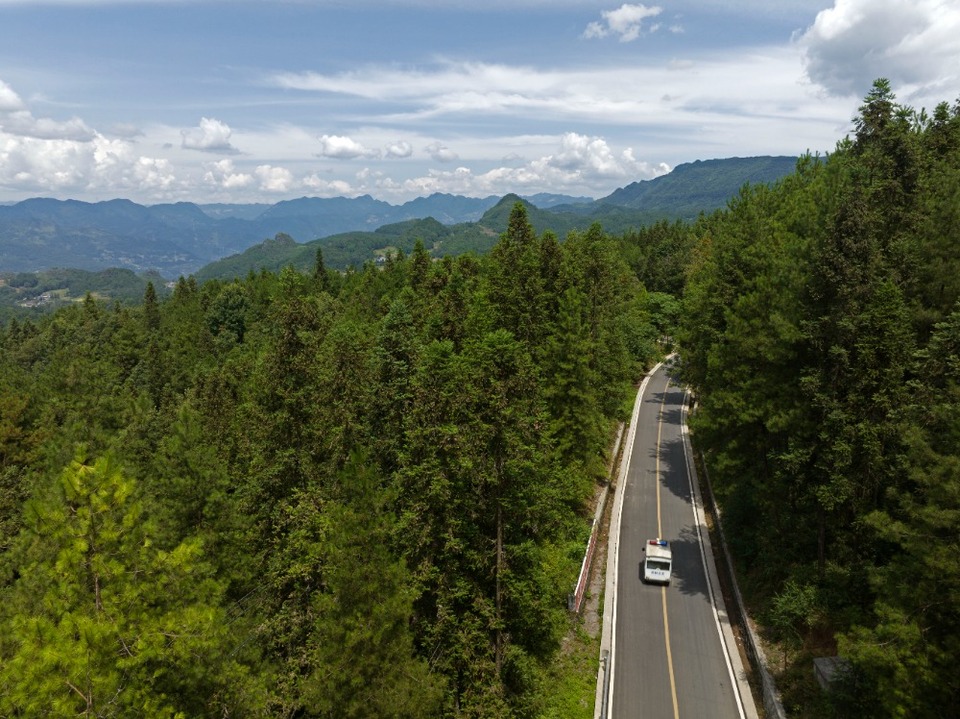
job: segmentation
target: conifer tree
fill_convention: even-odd
[[[400,719],[438,716],[442,697],[440,678],[431,673],[426,662],[416,657],[410,625],[413,609],[413,593],[405,564],[394,556],[390,544],[392,532],[389,499],[362,455],[355,455],[340,475],[340,500],[327,506],[324,513],[328,531],[323,545],[324,587],[312,597],[316,622],[308,644],[310,672],[303,685],[303,703],[308,716],[351,719]]]
[[[152,281],[148,281],[144,294],[143,302],[144,314],[144,323],[145,329],[149,332],[154,332],[160,328],[160,315],[156,291]]]
[[[144,517],[134,482],[124,476],[108,456],[87,465],[80,454],[61,474],[56,491],[27,505],[24,527],[15,550],[18,572],[0,602],[0,711],[3,715],[50,716],[104,716],[109,713],[148,717],[207,716],[224,712],[258,717],[261,693],[232,653],[226,618],[219,605],[221,589],[204,564],[200,542],[187,540],[167,552],[153,546],[151,522]]]

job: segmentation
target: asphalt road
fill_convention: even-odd
[[[698,532],[682,432],[685,391],[670,381],[668,365],[657,370],[649,379],[638,411],[629,465],[621,479],[623,489],[616,580],[616,603],[609,717],[654,719],[709,718],[723,719],[743,716],[738,692],[727,657],[709,587],[700,538],[705,529]],[[648,585],[641,582],[644,542],[658,536],[669,540],[673,551],[673,579],[668,587]]]

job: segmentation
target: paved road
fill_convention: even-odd
[[[635,717],[658,719],[742,717],[739,697],[724,649],[710,592],[692,498],[682,431],[685,391],[670,381],[668,365],[657,370],[648,381],[638,412],[633,443],[623,491],[617,566],[617,596],[609,716],[618,718]],[[647,585],[641,582],[644,541],[659,536],[669,540],[673,550],[673,580],[668,587]]]

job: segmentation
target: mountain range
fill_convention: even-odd
[[[429,233],[435,248],[446,253],[481,248],[486,241],[491,245],[502,228],[486,214],[504,200],[500,197],[473,198],[439,193],[395,206],[367,195],[355,198],[303,198],[266,205],[200,205],[185,202],[144,206],[122,199],[94,203],[38,198],[0,207],[0,273],[35,272],[56,267],[96,271],[116,266],[140,272],[152,270],[169,279],[200,273],[204,266],[242,253],[269,240],[290,246],[327,239],[323,247],[354,243],[341,254],[323,249],[329,266],[336,267],[358,261],[357,243],[370,245],[366,259],[373,259],[375,249],[397,245],[397,238],[410,240],[411,233]],[[598,221],[610,232],[663,219],[690,219],[723,206],[745,184],[771,183],[793,171],[797,157],[753,157],[699,161],[682,165],[659,178],[632,183],[601,199],[550,194],[526,196],[521,199],[541,211],[532,222],[539,232],[549,228],[562,237],[567,231]]]

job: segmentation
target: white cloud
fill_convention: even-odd
[[[344,180],[337,179],[329,180],[321,177],[315,173],[305,177],[302,181],[302,186],[317,196],[326,197],[350,196],[356,194],[350,183]]]
[[[960,75],[960,6],[955,0],[836,0],[833,7],[819,12],[815,21],[797,40],[804,53],[805,70],[809,79],[832,94],[863,96],[877,77],[887,77],[896,89],[906,86],[908,91],[935,95],[945,88],[954,91]]]
[[[0,186],[17,187],[19,191],[33,194],[78,196],[87,193],[111,197],[144,194],[159,199],[183,190],[171,163],[167,159],[148,157],[134,152],[134,145],[124,140],[110,139],[96,133],[90,141],[25,137],[0,132]]]
[[[404,195],[427,195],[437,192],[482,196],[512,192],[532,193],[543,191],[582,193],[597,195],[609,192],[611,179],[632,182],[639,179],[649,179],[670,172],[670,167],[663,163],[649,163],[636,160],[630,148],[616,154],[603,138],[586,136],[570,132],[556,139],[556,151],[517,166],[501,166],[478,172],[466,166],[459,166],[452,170],[430,169],[427,174],[411,178],[389,188],[396,193]],[[389,184],[382,180],[378,184],[379,189],[387,189]]]
[[[25,109],[23,102],[14,90],[2,80],[0,80],[0,113],[7,113],[19,111]]]
[[[662,8],[658,6],[647,6],[640,4],[628,4],[624,3],[619,9],[601,12],[603,20],[591,22],[584,31],[583,36],[589,39],[606,37],[611,34],[618,35],[621,42],[629,42],[638,38],[642,32],[644,20],[658,15],[662,12]],[[661,25],[656,24],[650,27],[649,32],[656,32]]]
[[[71,140],[81,142],[91,141],[95,135],[94,131],[78,118],[72,118],[66,121],[59,121],[48,118],[36,118],[27,110],[20,110],[0,115],[0,130],[10,134],[39,139],[54,140]]]
[[[433,160],[444,163],[453,162],[459,160],[458,154],[439,142],[435,142],[428,145],[424,148]]]
[[[562,139],[560,151],[554,155],[544,158],[540,161],[543,167],[554,168],[561,171],[585,174],[593,177],[620,178],[635,168],[625,166],[631,164],[627,158],[617,158],[605,140],[598,137],[590,137],[571,132],[565,134]]]
[[[229,142],[233,131],[225,122],[212,118],[202,117],[198,127],[181,131],[182,139],[182,147],[186,149],[223,154],[238,154],[238,150]]]
[[[255,174],[260,182],[260,189],[272,193],[282,193],[290,191],[295,185],[293,174],[288,169],[281,167],[276,167],[269,165],[258,165],[255,170]]]
[[[324,157],[340,159],[352,159],[360,157],[378,157],[380,153],[378,149],[365,147],[362,143],[356,141],[349,137],[333,135],[323,135],[318,138],[321,146],[320,155]]]
[[[655,99],[667,94],[689,98],[723,96],[731,107],[741,106],[740,114],[752,114],[754,108],[769,117],[784,102],[795,102],[805,94],[798,81],[802,78],[799,47],[753,49],[749,53],[700,59],[696,65],[688,60],[589,67],[573,70],[547,69],[479,63],[444,62],[430,68],[403,70],[393,67],[369,66],[338,75],[302,74],[273,78],[283,87],[353,95],[378,103],[377,113],[360,121],[421,129],[437,118],[465,118],[473,124],[481,117],[507,117],[513,122],[544,123],[544,118],[573,127],[589,124],[630,127],[651,123],[672,124],[677,119]],[[820,110],[811,106],[810,113],[817,114]],[[683,117],[683,122],[692,122],[695,118]],[[847,108],[840,117],[850,115]]]
[[[142,191],[158,191],[163,192],[172,188],[176,180],[171,163],[166,159],[151,158],[140,156],[134,166],[134,175],[138,182],[138,188]]]
[[[0,80],[0,133],[28,138],[47,140],[68,140],[80,142],[90,142],[95,136],[94,131],[78,118],[71,118],[65,121],[60,121],[49,118],[36,118],[17,93],[4,81]]]
[[[412,145],[408,142],[401,140],[387,144],[385,151],[385,156],[389,158],[406,158],[411,156],[413,151]]]
[[[235,190],[250,187],[254,182],[254,177],[250,174],[237,171],[232,160],[225,159],[210,164],[203,178],[206,183],[224,190]]]
[[[516,97],[523,98],[546,94],[554,94],[571,73],[537,69],[529,66],[514,66],[491,63],[442,60],[432,65],[415,68],[370,65],[335,75],[327,75],[313,72],[276,74],[269,80],[279,88],[334,93],[388,103],[442,104],[453,110],[471,112],[481,109],[496,111],[502,107],[504,98]]]

